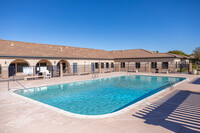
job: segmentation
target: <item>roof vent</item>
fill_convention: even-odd
[[[121,51],[122,52],[124,52],[123,48]]]
[[[11,46],[14,47],[16,45],[13,43],[11,43]]]
[[[62,51],[63,51],[62,47],[60,47],[59,50]]]

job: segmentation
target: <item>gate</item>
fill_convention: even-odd
[[[189,73],[189,64],[187,63],[181,63],[179,67],[180,69],[180,73]]]
[[[77,74],[77,63],[73,63],[73,74]]]
[[[93,74],[94,72],[94,63],[91,63],[91,70]]]
[[[14,76],[16,72],[15,68],[15,64],[10,64],[9,67],[9,76]]]

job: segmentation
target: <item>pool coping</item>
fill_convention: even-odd
[[[78,82],[85,81],[97,80],[101,79],[114,77],[127,76],[156,76],[154,75],[145,75],[137,74],[131,75],[127,75],[121,74],[123,75],[117,75],[106,77],[100,77],[92,79],[81,80],[71,81],[63,83],[58,83],[52,84],[48,85],[50,84],[45,85],[41,85],[25,88],[27,89],[39,87],[44,87],[56,85],[60,85],[65,84]],[[185,78],[185,80],[188,78],[182,77],[178,77],[172,76],[170,77],[177,78]],[[160,75],[158,76],[155,77],[169,77],[171,76],[167,76]],[[17,90],[18,90],[20,89],[16,89],[12,90],[13,92]],[[23,88],[22,89],[23,91]]]
[[[58,108],[35,100],[18,94],[14,93],[14,91],[13,90],[12,95],[22,98],[31,102],[38,105],[48,108],[57,112],[71,117],[80,118],[87,118],[91,119],[102,118],[107,118],[116,116],[120,114],[122,114],[132,109],[137,106],[141,105],[143,103],[147,100],[151,99],[159,95],[164,93],[165,92],[170,90],[172,86],[174,87],[186,81],[188,81],[188,78],[182,77],[175,77],[178,78],[185,78],[184,80],[177,83],[162,90],[141,100],[130,105],[126,107],[115,112],[101,115],[83,115],[69,112]],[[66,83],[70,83],[82,81],[97,80],[97,79],[91,79],[87,80],[83,80],[68,82]],[[118,75],[116,76],[112,76],[110,77],[126,76],[128,75]],[[171,77],[169,76],[155,76],[157,77]],[[155,75],[140,75],[142,76],[153,76]],[[111,78],[109,77],[103,77],[101,78],[97,78],[99,79],[106,78]],[[65,83],[60,83],[63,84],[67,84]],[[59,85],[57,84],[52,84],[55,85]],[[39,87],[43,87],[41,86],[36,86]],[[52,85],[48,85],[46,86],[50,86]],[[139,75],[140,74],[137,74],[135,75]]]

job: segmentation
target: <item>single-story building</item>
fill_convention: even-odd
[[[45,68],[52,72],[52,75],[60,75],[60,76],[72,74],[79,74],[83,72],[90,72],[88,73],[98,72],[100,73],[110,71],[119,71],[136,70],[136,69],[140,72],[155,72],[155,69],[159,69],[160,72],[172,71],[176,72],[179,68],[179,65],[183,63],[188,64],[190,60],[186,57],[167,53],[157,53],[150,51],[142,49],[122,50],[109,51],[96,49],[84,48],[74,47],[68,46],[64,46],[45,44],[32,43],[28,42],[13,41],[0,39],[0,72],[1,78],[8,78],[13,75],[18,76],[22,76],[26,75],[25,70],[27,73],[27,68],[29,68],[29,71],[32,70],[31,74],[34,75],[41,71],[44,67]]]

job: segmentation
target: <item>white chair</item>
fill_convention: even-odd
[[[44,78],[46,79],[50,79],[51,77],[51,73],[50,73],[48,69],[47,71],[47,67],[40,67],[40,72],[44,73]]]
[[[51,74],[47,69],[45,72],[45,79],[50,79],[51,78]]]

